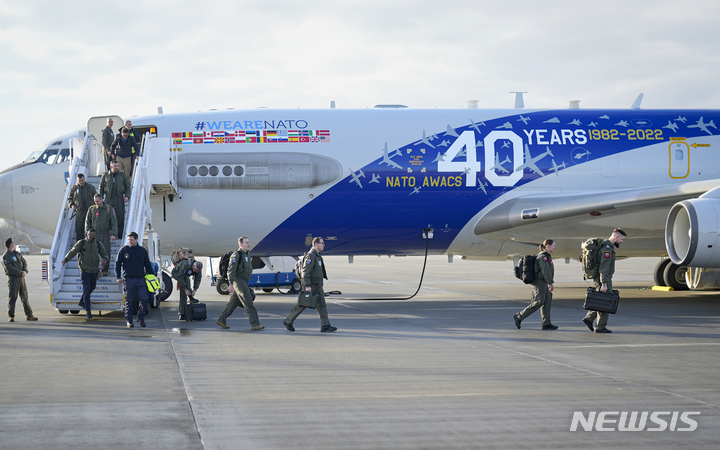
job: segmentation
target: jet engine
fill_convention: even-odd
[[[667,251],[673,263],[679,266],[710,268],[720,268],[720,188],[716,188],[695,199],[686,200],[675,204],[671,209],[668,215],[665,228],[665,242]]]

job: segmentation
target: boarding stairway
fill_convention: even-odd
[[[105,168],[103,160],[98,122],[104,124],[106,117],[98,117],[90,119],[82,149],[74,153],[66,190],[57,225],[48,263],[48,279],[51,287],[50,302],[59,312],[76,314],[83,310],[78,304],[82,296],[82,281],[77,256],[62,266],[62,260],[77,241],[75,237],[75,213],[67,204],[71,186],[76,182],[78,173],[84,173],[87,181],[99,191],[100,178]],[[143,136],[139,153],[136,157],[133,170],[132,193],[125,209],[124,235],[133,230],[139,235],[138,244],[147,247],[151,261],[157,262],[162,268],[159,246],[159,236],[152,228],[152,211],[150,204],[150,195],[180,195],[175,191],[177,172],[177,165],[168,139],[159,138],[148,132]],[[119,236],[111,244],[108,276],[98,276],[97,286],[90,298],[92,311],[124,311],[124,293],[115,273],[115,260],[118,252],[127,242],[126,236]],[[169,293],[173,287],[167,285],[170,277],[158,276],[161,281],[161,288]],[[123,123],[122,118],[111,116],[118,123]]]

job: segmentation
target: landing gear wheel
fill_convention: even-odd
[[[161,278],[160,276],[161,284],[160,288],[155,294],[157,298],[158,302],[165,301],[171,295],[173,288],[173,284],[171,276],[164,272],[161,272]]]
[[[69,311],[67,310],[59,310],[57,311],[61,314],[68,314]]]
[[[665,269],[663,275],[664,280],[667,286],[671,287],[676,290],[689,290],[685,279],[686,267],[679,266],[671,262],[670,262]]]
[[[656,266],[654,272],[654,281],[656,286],[667,286],[667,285],[664,279],[664,272],[667,266],[672,261],[668,258],[667,258],[660,261]]]
[[[229,281],[225,278],[219,278],[216,282],[216,289],[219,294],[224,295],[229,295]]]
[[[79,310],[71,310],[70,313],[74,315],[75,315],[79,314]]]

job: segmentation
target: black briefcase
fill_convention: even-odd
[[[611,314],[615,314],[617,310],[619,302],[619,292],[613,289],[612,293],[608,292],[605,293],[597,291],[592,287],[588,288],[583,308],[587,310],[606,312]]]

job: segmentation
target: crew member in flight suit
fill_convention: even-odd
[[[181,259],[172,272],[173,277],[178,280],[178,289],[180,296],[178,312],[181,321],[186,319],[186,313],[187,301],[189,296],[194,296],[200,285],[202,278],[202,270],[203,264],[199,261],[192,259]],[[193,282],[189,281],[191,276],[193,277]]]
[[[516,327],[520,330],[522,321],[539,309],[541,310],[542,326],[542,330],[555,330],[559,328],[551,323],[550,315],[552,300],[552,293],[554,290],[554,266],[551,255],[554,251],[556,245],[554,240],[550,239],[546,239],[539,247],[541,252],[536,257],[534,269],[536,276],[533,283],[532,303],[521,312],[513,315]]]
[[[100,184],[100,194],[104,196],[104,202],[114,209],[117,221],[117,236],[122,236],[124,231],[125,211],[125,204],[131,195],[132,189],[131,183],[127,175],[119,170],[119,164],[114,160],[111,164],[111,170],[103,174]]]
[[[321,322],[321,332],[333,332],[338,329],[331,325],[329,320],[323,288],[323,279],[327,279],[327,276],[324,263],[320,254],[324,248],[324,240],[319,237],[315,237],[312,242],[313,248],[303,257],[302,272],[302,285],[301,289],[306,292],[319,294],[317,309]],[[307,307],[296,305],[289,314],[287,319],[283,320],[283,324],[289,332],[295,331],[293,323],[296,319]]]
[[[235,252],[231,256],[227,273],[228,280],[233,287],[233,292],[228,302],[221,313],[216,323],[224,329],[230,328],[226,325],[226,320],[238,306],[243,305],[251,325],[251,329],[255,331],[264,329],[264,326],[260,324],[256,308],[254,307],[252,295],[249,288],[250,277],[252,273],[252,257],[249,251],[250,244],[247,237],[239,237],[238,242],[240,248]]]
[[[94,196],[97,192],[94,186],[86,182],[84,174],[77,174],[78,183],[72,186],[67,200],[68,206],[74,210],[76,214],[75,231],[77,240],[83,239],[85,235],[85,221],[88,209],[94,204]]]
[[[23,305],[24,311],[28,321],[37,321],[29,304],[28,295],[28,291],[25,279],[28,271],[28,267],[26,261],[20,252],[15,250],[16,246],[11,237],[5,241],[7,250],[3,256],[2,261],[7,278],[9,290],[8,303],[8,310],[9,322],[14,322],[15,306],[18,295],[20,296]]]
[[[112,151],[112,145],[115,139],[114,131],[113,133],[112,129],[113,123],[113,119],[108,117],[106,121],[106,127],[102,131],[102,136],[101,140],[103,149],[103,153],[106,170],[110,170],[110,163],[114,158]]]
[[[598,253],[600,258],[599,277],[595,281],[596,290],[603,292],[613,292],[612,279],[615,269],[615,249],[619,248],[627,234],[621,228],[615,228],[610,238],[603,243]],[[589,310],[583,321],[588,328],[596,333],[612,333],[612,331],[606,328],[609,316],[609,313]],[[597,316],[597,323],[593,330],[593,323]]]
[[[96,230],[90,229],[87,234],[87,238],[78,240],[72,248],[65,256],[62,261],[63,266],[76,255],[78,256],[78,266],[81,271],[81,278],[83,289],[83,293],[79,305],[85,308],[88,320],[92,318],[91,311],[91,294],[95,290],[100,269],[107,270],[109,262],[109,254],[101,242],[96,239]]]
[[[111,242],[115,240],[117,235],[117,222],[115,214],[111,207],[104,205],[101,194],[95,194],[95,205],[91,206],[88,210],[85,223],[86,233],[93,228],[96,232],[98,241],[102,242],[104,247],[108,253],[112,258]],[[108,266],[101,275],[108,276]]]

